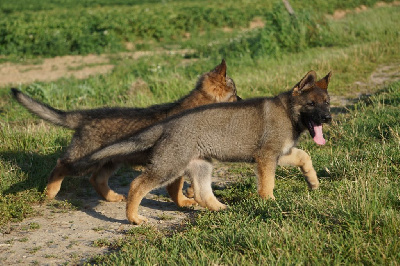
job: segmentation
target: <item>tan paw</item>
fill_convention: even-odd
[[[266,193],[259,192],[259,194],[262,199],[269,200],[275,200],[275,198],[273,194],[271,192],[270,194]]]
[[[207,208],[213,211],[217,211],[226,209],[227,207],[228,206],[220,202],[214,197],[210,197],[206,202]]]
[[[315,183],[308,183],[308,186],[310,190],[315,190],[319,188],[319,182]]]
[[[107,197],[106,200],[109,202],[124,202],[126,201],[126,197],[124,195],[115,193],[116,194],[111,197]]]
[[[57,192],[54,192],[56,193],[49,191],[51,190],[46,190],[46,195],[47,199],[54,199],[57,194]]]
[[[140,224],[148,222],[148,219],[146,217],[139,215],[135,216],[127,217],[129,221],[130,222],[137,225],[141,225]]]
[[[199,204],[193,199],[185,198],[187,199],[181,200],[177,203],[177,206],[182,207],[186,207],[195,206]]]
[[[227,205],[223,204],[219,202],[219,204],[214,205],[213,208],[214,211],[218,211],[223,210],[227,208]]]

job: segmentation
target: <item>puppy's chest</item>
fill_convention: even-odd
[[[290,139],[286,139],[283,143],[281,150],[281,155],[284,155],[289,153],[292,148],[296,145],[296,142],[294,140]]]

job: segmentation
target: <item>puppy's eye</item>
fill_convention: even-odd
[[[330,105],[330,102],[329,101],[325,101],[326,106],[327,105]]]
[[[306,104],[310,106],[315,106],[315,102],[313,101],[309,102]]]

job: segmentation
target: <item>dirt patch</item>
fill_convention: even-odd
[[[332,15],[328,15],[328,17],[337,20],[339,20],[343,18],[348,14],[353,13],[359,13],[369,9],[368,8],[368,7],[364,5],[362,5],[352,10],[347,9],[345,10],[336,10]],[[390,3],[382,2],[377,2],[374,7],[394,6],[396,6],[400,5],[400,1],[394,1]]]
[[[52,58],[43,59],[41,63],[18,64],[12,63],[6,63],[0,64],[0,87],[7,86],[25,84],[40,81],[45,82],[54,81],[61,78],[65,78],[74,77],[78,79],[84,79],[89,77],[89,76],[109,73],[114,67],[110,60],[111,55],[89,55],[85,56],[63,56]],[[179,54],[185,54],[192,53],[194,50],[186,49],[170,51],[161,50],[159,51],[143,51],[119,53],[118,56],[124,58],[137,59],[144,56],[150,56],[156,54],[168,54],[172,55]]]
[[[247,28],[243,28],[240,30],[245,31],[252,30],[260,28],[263,28],[265,25],[265,23],[262,18],[258,17],[255,17],[251,22],[250,20],[249,27]],[[227,27],[228,26],[222,28],[223,33],[224,32],[232,32],[233,30],[233,28]]]
[[[86,78],[94,74],[103,74],[109,72],[115,66],[110,63],[106,55],[89,55],[87,56],[67,56],[44,59],[42,63],[38,64],[23,64],[25,65],[10,63],[5,63],[0,65],[0,86],[24,84],[39,81],[53,81],[63,77],[75,77],[81,79]]]
[[[250,23],[249,27],[250,29],[263,28],[265,25],[265,23],[262,18],[257,17],[253,19]]]
[[[335,111],[339,112],[343,111],[345,107],[353,104],[361,99],[361,98],[370,96],[374,92],[382,88],[386,85],[400,80],[400,63],[394,63],[389,65],[382,65],[377,68],[370,76],[366,82],[358,81],[354,83],[354,87],[356,87],[358,92],[354,95],[350,97],[346,97],[337,95],[331,95],[331,104]]]

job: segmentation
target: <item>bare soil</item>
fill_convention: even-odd
[[[400,65],[398,62],[393,64],[381,65],[369,76],[368,80],[364,82],[358,81],[353,84],[356,92],[358,92],[350,96],[330,95],[331,100],[331,104],[335,112],[345,111],[346,107],[353,104],[362,98],[370,96],[374,92],[375,92],[386,85],[400,80]]]
[[[7,63],[0,64],[0,87],[24,84],[40,81],[45,82],[53,81],[62,78],[74,77],[78,79],[85,79],[92,75],[105,74],[110,72],[115,67],[110,61],[110,55],[91,55],[83,56],[63,56],[52,58],[43,59],[41,63],[35,63],[32,59],[32,63],[20,64],[7,62]],[[119,55],[128,58],[137,59],[141,57],[157,54],[187,54],[193,51],[186,49],[181,50],[171,51],[159,50],[161,51],[141,51],[120,53]]]
[[[329,15],[327,16],[337,20],[344,18],[347,14],[352,13],[359,13],[369,9],[368,8],[368,7],[364,5],[360,5],[360,6],[352,10],[347,9],[345,10],[337,10],[331,15]],[[377,2],[375,5],[375,7],[393,6],[397,6],[400,5],[400,1],[394,1],[390,3],[384,2]]]

